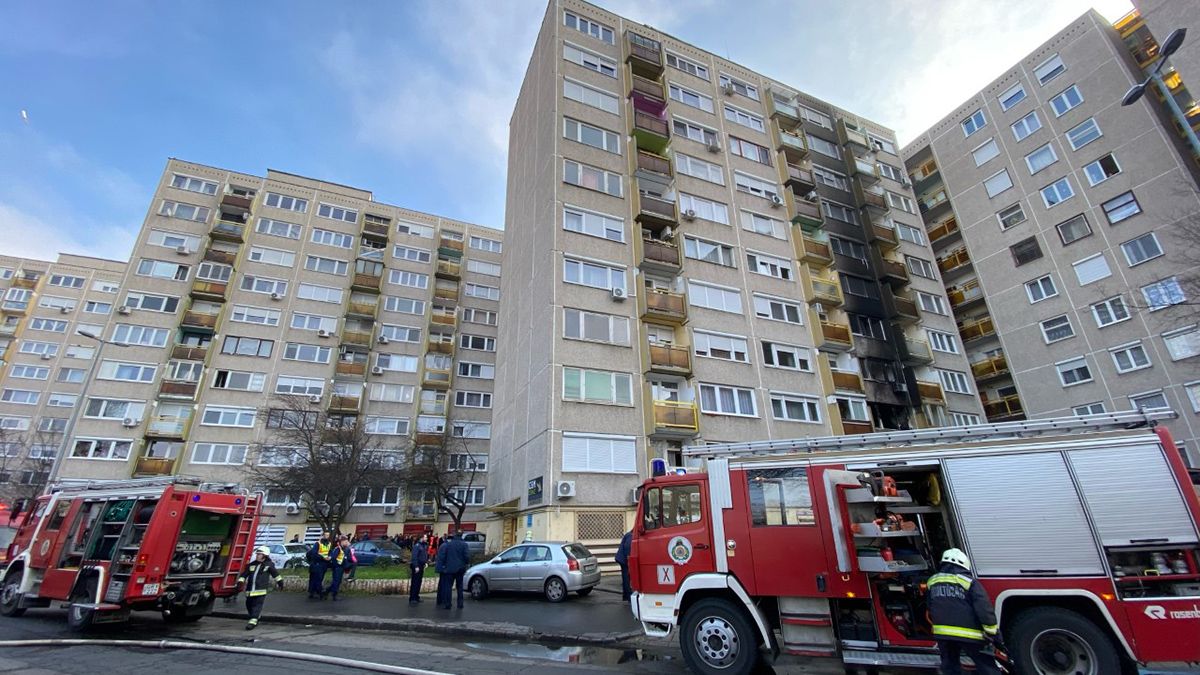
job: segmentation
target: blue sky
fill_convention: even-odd
[[[542,0],[440,0],[397,2],[228,1],[192,3],[116,0],[109,2],[8,2],[0,11],[0,253],[50,259],[60,251],[125,259],[146,212],[157,179],[170,156],[261,175],[270,167],[372,190],[380,201],[498,227],[502,226],[507,123],[546,3]],[[897,130],[902,142],[909,140],[1093,4],[1111,20],[1131,9],[1128,0],[1018,0],[1000,1],[767,0],[600,0],[598,4],[687,40]]]

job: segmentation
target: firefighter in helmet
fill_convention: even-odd
[[[253,560],[247,564],[238,580],[239,586],[244,586],[246,593],[246,605],[248,616],[247,630],[252,630],[257,626],[268,591],[273,580],[279,591],[283,589],[284,583],[269,555],[270,551],[269,546],[260,546],[255,549]]]
[[[939,572],[928,579],[927,601],[934,636],[938,643],[941,660],[941,672],[947,675],[961,674],[961,655],[966,654],[975,665],[978,675],[999,674],[999,669],[990,650],[984,651],[989,642],[1002,649],[1002,644],[993,607],[980,583],[970,575],[971,563],[966,554],[956,547],[944,551]]]

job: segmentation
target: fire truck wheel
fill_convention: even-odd
[[[0,615],[7,617],[19,617],[25,613],[25,609],[20,606],[21,594],[19,590],[23,569],[20,565],[15,565],[4,575],[3,584],[0,588]]]
[[[78,588],[71,596],[69,602],[67,619],[69,628],[75,631],[83,631],[92,626],[96,610],[83,607],[80,605],[95,602],[97,583],[95,576],[84,581],[82,588]]]
[[[559,577],[551,577],[545,582],[544,589],[545,598],[550,602],[555,603],[561,602],[566,599],[568,593],[566,585]]]
[[[1032,675],[1105,675],[1122,672],[1123,664],[1114,644],[1107,634],[1087,618],[1073,611],[1052,607],[1045,607],[1027,610],[1018,615],[1012,625],[1011,634],[1013,649],[1011,653],[1017,673]]]
[[[739,608],[724,599],[708,598],[697,602],[688,609],[683,619],[680,641],[684,660],[692,672],[707,675],[745,675],[753,671],[758,661],[757,641],[753,627]]]

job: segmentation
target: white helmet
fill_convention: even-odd
[[[954,564],[969,570],[971,569],[971,563],[966,553],[960,549],[956,548],[952,548],[945,551],[941,559],[941,563],[949,563]]]
[[[267,545],[263,545],[255,548],[255,553],[266,555],[270,555],[270,549]]]

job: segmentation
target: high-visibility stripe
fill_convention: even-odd
[[[982,631],[974,629],[955,626],[941,625],[932,625],[934,635],[940,635],[950,637],[956,637],[981,641],[985,638]]]
[[[266,595],[269,591],[265,590],[253,590],[248,592],[247,595],[251,597]]]
[[[248,622],[249,625],[256,625],[260,621],[256,618],[251,618]]]
[[[927,580],[927,585],[931,586],[940,583],[951,583],[959,585],[965,589],[969,589],[973,581],[969,578],[953,574],[940,573],[934,575]]]
[[[990,635],[995,635],[998,631],[998,625],[983,625],[983,631]]]

